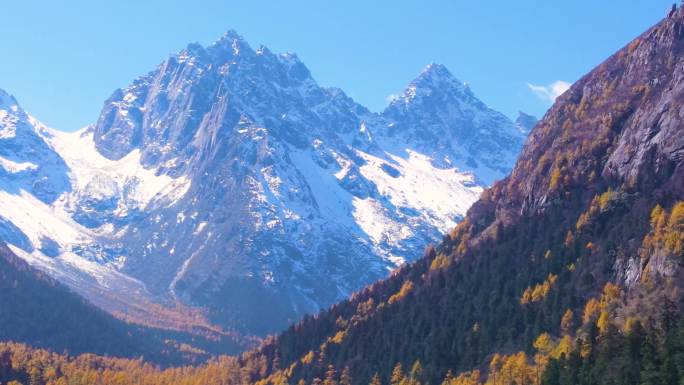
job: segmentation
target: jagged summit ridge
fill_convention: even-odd
[[[455,166],[462,170],[473,172],[482,184],[488,185],[503,177],[509,169],[501,166],[515,161],[518,149],[522,146],[524,135],[506,116],[490,108],[475,96],[467,85],[454,77],[443,65],[431,64],[426,67],[416,79],[412,81],[400,97],[394,99],[382,114],[384,120],[377,129],[388,141],[409,142],[431,156],[435,165],[442,166]]]
[[[17,103],[14,97],[3,89],[1,87],[0,89],[0,109],[6,110],[11,108],[12,106],[17,104]]]
[[[212,321],[250,333],[270,333],[303,316],[344,298],[363,285],[383,277],[397,265],[421,255],[425,244],[440,239],[443,233],[458,222],[486,184],[505,175],[523,141],[513,122],[483,104],[443,66],[430,65],[406,88],[420,91],[400,108],[392,103],[383,113],[372,113],[336,88],[320,88],[305,65],[293,54],[275,54],[263,46],[255,50],[238,34],[230,32],[209,47],[192,44],[128,86],[114,92],[106,102],[96,123],[82,132],[39,136],[46,146],[57,150],[69,169],[69,188],[40,212],[54,211],[76,232],[86,237],[57,239],[57,250],[49,260],[38,248],[13,245],[16,253],[53,272],[106,308],[107,304],[89,284],[82,286],[82,274],[94,264],[107,271],[110,286],[121,291],[129,284],[142,298],[163,304],[179,302],[207,309]],[[32,240],[48,234],[42,230],[18,226]],[[65,264],[67,260],[85,263],[77,266]],[[7,222],[18,222],[16,215]]]
[[[411,82],[410,86],[414,85],[418,88],[431,88],[445,90],[452,92],[456,91],[473,95],[467,83],[461,81],[452,74],[445,65],[436,63],[430,63],[424,67],[418,77]]]

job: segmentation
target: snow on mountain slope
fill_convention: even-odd
[[[62,157],[69,168],[69,176],[75,193],[65,195],[56,205],[73,214],[75,219],[85,226],[91,228],[103,227],[96,232],[102,234],[112,230],[112,222],[120,223],[144,210],[149,206],[160,205],[171,205],[186,193],[190,185],[190,181],[183,177],[173,178],[142,166],[140,159],[140,151],[134,150],[119,160],[110,160],[100,154],[95,148],[92,130],[87,128],[72,133],[68,133],[51,130],[45,136],[46,140]]]
[[[274,54],[264,47],[254,50],[232,31],[208,48],[194,43],[124,89],[118,90],[106,101],[96,125],[71,134],[48,129],[24,113],[7,94],[0,99],[0,190],[0,234],[23,257],[62,280],[108,311],[124,311],[127,291],[136,293],[130,301],[138,308],[151,301],[201,307],[214,322],[248,333],[267,334],[341,299],[369,283],[383,277],[397,265],[420,256],[425,245],[438,239],[459,221],[487,184],[508,172],[525,137],[514,123],[482,103],[441,65],[429,65],[382,114],[371,113],[337,89],[319,87],[295,54]],[[23,155],[37,149],[53,157],[28,157]]]
[[[3,189],[11,189],[15,193],[22,189],[29,192],[42,201],[49,203],[55,200],[62,193],[69,190],[70,186],[66,174],[66,166],[60,156],[42,140],[41,131],[44,127],[36,124],[32,118],[22,109],[18,105],[15,99],[4,91],[0,89],[0,182],[5,185]]]
[[[35,164],[30,162],[24,162],[18,163],[5,158],[0,156],[0,167],[2,167],[6,173],[13,174],[18,174],[22,172],[27,171],[35,170],[39,167]]]
[[[61,247],[78,241],[87,235],[81,233],[71,219],[65,215],[60,215],[49,205],[62,194],[71,190],[67,175],[67,166],[59,155],[43,140],[41,132],[45,127],[35,124],[34,120],[19,107],[15,99],[0,89],[0,233],[11,243],[22,246],[28,250],[43,250],[49,254],[58,254]]]
[[[134,203],[140,205],[164,198],[171,202],[189,183],[180,179],[172,180],[167,176],[154,177],[154,173],[141,167],[134,154],[122,161],[111,161],[98,154],[87,132],[66,133],[49,129],[24,112],[14,98],[0,89],[0,132],[4,133],[0,139],[0,164],[6,173],[0,172],[0,237],[18,255],[35,267],[48,273],[97,305],[112,312],[142,319],[152,316],[149,311],[156,300],[145,288],[144,283],[120,272],[107,253],[109,237],[116,227],[110,224],[97,229],[84,226],[76,221],[68,203],[86,192],[90,193],[92,199],[99,199],[105,192],[118,189],[118,185],[136,187],[129,189]],[[92,189],[91,179],[111,178],[116,183],[108,189]]]
[[[488,185],[505,176],[514,162],[523,143],[524,135],[518,127],[502,114],[490,108],[476,98],[468,86],[457,79],[441,64],[429,64],[407,88],[401,96],[394,99],[383,113],[384,123],[380,124],[376,133],[383,148],[403,149],[408,145],[415,151],[419,151],[431,157],[433,163],[439,167],[457,167],[460,171],[471,171],[480,183]]]
[[[139,306],[150,303],[146,298],[143,284],[119,272],[113,268],[84,258],[84,253],[77,255],[74,251],[97,250],[99,242],[95,233],[74,221],[70,214],[62,209],[60,202],[73,191],[68,176],[70,170],[64,160],[44,138],[53,132],[25,113],[11,96],[0,90],[0,164],[5,173],[0,170],[0,237],[9,244],[13,251],[31,264],[72,287],[77,292],[102,306],[106,304],[110,311],[122,311],[135,304]]]
[[[360,151],[356,152],[366,163],[360,169],[362,175],[376,184],[380,195],[388,197],[390,201],[394,206],[414,209],[421,214],[420,221],[425,222],[445,233],[456,225],[459,215],[463,215],[479,196],[483,189],[474,183],[474,175],[467,173],[460,173],[457,168],[437,168],[432,163],[432,159],[426,155],[407,149],[408,158],[404,158],[387,153],[387,157],[391,162]],[[424,186],[431,186],[427,190]]]
[[[76,244],[87,242],[92,236],[89,230],[84,228],[74,221],[65,213],[38,199],[33,195],[21,189],[15,193],[8,192],[4,183],[0,192],[0,212],[3,218],[21,230],[35,248],[41,249],[48,244],[52,245],[57,250],[52,254],[59,254],[59,250],[64,249]]]
[[[156,174],[154,170],[144,168],[140,162],[140,152],[136,150],[132,151],[122,159],[113,161],[102,156],[95,148],[93,140],[93,134],[87,128],[71,133],[53,131],[48,141],[63,158],[70,169],[70,175],[76,190],[89,192],[91,197],[108,197],[115,193],[123,193],[117,189],[123,187],[128,187],[126,198],[135,202],[138,207],[143,208],[156,197],[170,191],[177,191],[182,196],[183,190],[187,190],[190,182],[183,178],[172,178],[164,174]],[[114,183],[110,186],[98,179],[103,176],[109,176]]]

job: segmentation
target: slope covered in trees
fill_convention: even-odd
[[[494,353],[485,366],[454,375],[450,370],[440,384],[444,385],[496,385],[521,384],[540,385],[581,384],[628,384],[679,385],[684,377],[684,321],[673,303],[664,298],[661,311],[642,320],[635,317],[621,318],[616,312],[625,299],[624,294],[618,286],[607,283],[600,295],[589,300],[577,320],[572,311],[566,311],[561,320],[562,337],[555,338],[548,333],[542,333],[534,340],[532,352],[520,351],[507,354]],[[48,385],[78,384],[102,384],[113,385],[146,384],[162,385],[197,384],[245,385],[255,383],[254,379],[264,375],[268,365],[263,356],[250,354],[241,358],[221,356],[201,366],[161,369],[143,361],[102,357],[89,354],[72,357],[14,343],[0,343],[0,383]],[[399,363],[392,368],[389,381],[390,385],[417,385],[428,384],[425,371],[420,361],[416,361],[408,368]],[[332,365],[327,365],[323,379],[315,378],[312,383],[330,385],[362,384],[348,366],[339,371]],[[288,384],[287,371],[281,371],[264,381],[255,381],[259,384]],[[380,385],[384,382],[375,374],[368,384]],[[571,327],[576,320],[580,325],[576,330]]]
[[[211,353],[231,353],[240,350],[239,344],[231,339],[213,335],[205,337],[167,330],[154,329],[132,324],[119,320],[100,310],[45,275],[32,268],[0,242],[0,341],[24,342],[36,347],[45,347],[57,352],[67,351],[73,354],[86,352],[125,357],[141,357],[152,362],[167,364],[177,364],[187,362],[200,362],[207,359]]]
[[[684,109],[684,12],[680,8],[574,84],[535,127],[512,174],[486,191],[464,219],[437,247],[429,247],[423,258],[324,312],[307,318],[253,351],[236,358],[223,357],[200,367],[162,370],[133,361],[105,359],[89,356],[70,358],[16,345],[2,346],[0,373],[7,380],[30,381],[33,369],[38,383],[183,384],[385,384],[398,385],[437,384],[453,385],[478,384],[681,384],[684,377],[683,325],[681,320],[684,254]]]
[[[511,175],[484,193],[463,222],[421,260],[317,316],[307,318],[261,348],[274,373],[283,373],[294,379],[323,379],[330,363],[339,369],[348,366],[360,383],[369,383],[376,372],[384,383],[390,382],[397,362],[407,369],[420,360],[423,378],[434,385],[448,374],[485,367],[494,353],[533,352],[536,339],[545,332],[559,338],[564,314],[582,314],[584,306],[610,282],[626,293],[617,316],[639,318],[659,313],[663,298],[681,307],[684,190],[684,129],[681,118],[684,95],[684,12],[679,9],[576,82],[556,103],[534,129]]]

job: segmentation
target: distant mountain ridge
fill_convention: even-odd
[[[6,178],[0,191],[5,205],[0,217],[0,234],[5,234],[13,251],[109,311],[124,312],[132,306],[143,319],[147,301],[203,307],[213,322],[248,333],[266,334],[344,298],[357,289],[385,276],[400,263],[421,256],[425,244],[435,241],[457,223],[485,186],[507,174],[526,136],[518,126],[477,99],[470,90],[441,65],[429,65],[383,113],[371,113],[337,89],[319,87],[295,54],[274,54],[265,47],[254,49],[232,30],[209,47],[192,44],[125,88],[117,91],[106,101],[97,123],[73,134],[48,129],[26,114],[12,99],[3,109],[2,131],[23,130],[36,142],[22,141],[19,152],[38,147],[58,155],[48,164],[38,164]],[[26,185],[39,186],[42,179],[52,182],[52,195],[40,197]],[[0,156],[18,145],[5,138],[0,138]],[[21,213],[30,212],[47,225],[37,225]],[[20,166],[3,164],[6,174]],[[22,159],[7,156],[7,160],[21,165]]]
[[[538,123],[538,119],[534,116],[528,114],[524,112],[520,111],[517,118],[515,122],[519,129],[526,134],[532,131],[533,127]]]

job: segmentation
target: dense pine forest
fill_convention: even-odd
[[[586,303],[583,314],[575,316],[570,310],[563,315],[561,322],[562,336],[554,339],[549,333],[542,333],[535,339],[532,350],[505,354],[494,353],[487,363],[480,368],[456,374],[450,370],[442,380],[434,383],[445,385],[493,385],[506,384],[555,385],[576,384],[679,385],[684,377],[684,323],[675,304],[664,298],[661,311],[645,319],[627,318],[623,323],[615,322],[622,294],[618,287],[608,283],[601,295]],[[0,383],[16,385],[21,384],[125,385],[132,384],[198,384],[251,384],[255,376],[262,376],[266,367],[263,357],[220,357],[198,367],[185,367],[162,370],[141,360],[132,360],[108,358],[87,354],[75,358],[29,347],[21,344],[3,343],[0,347]],[[375,373],[368,385],[430,385],[423,364],[418,360],[407,366],[397,363],[392,367],[389,379],[384,381]],[[340,370],[328,364],[322,378],[314,378],[312,384],[339,385],[364,384],[355,379],[348,366]],[[260,383],[286,384],[290,382],[284,376],[272,376],[269,381],[256,381]],[[575,322],[582,323],[577,330],[570,329]],[[301,379],[298,384],[307,383]]]

